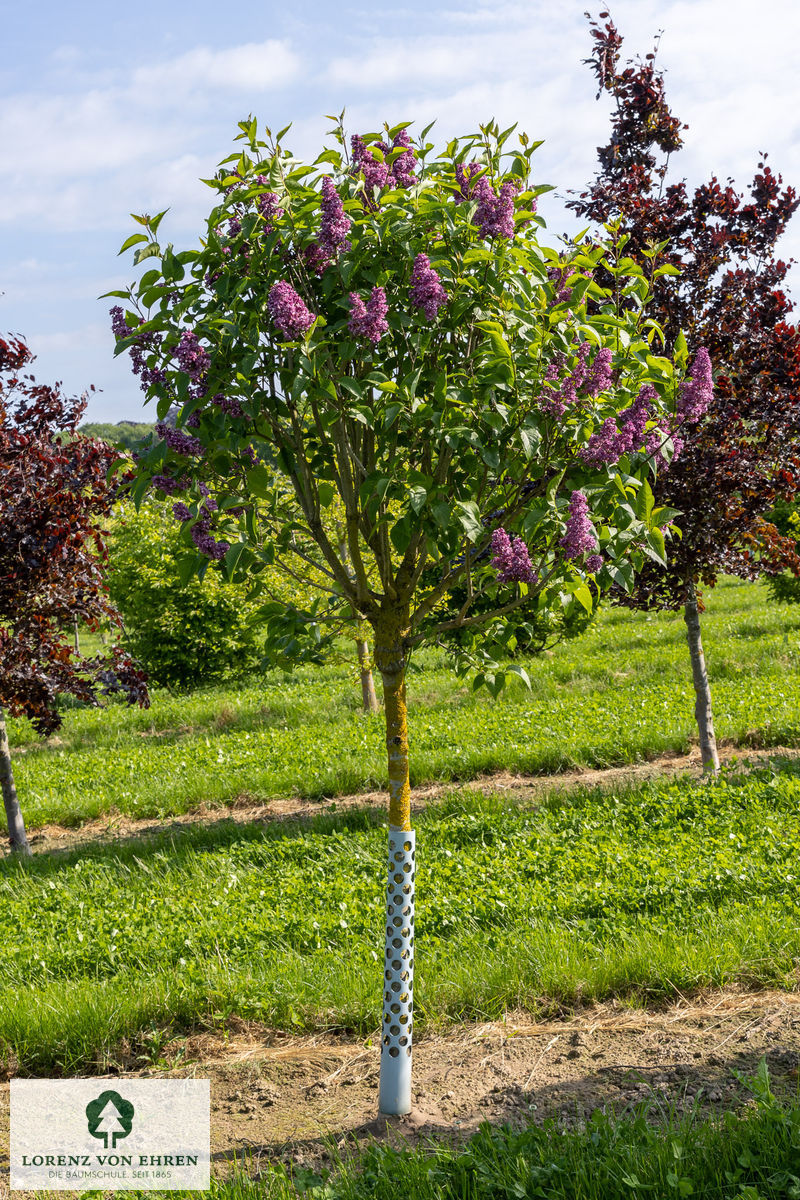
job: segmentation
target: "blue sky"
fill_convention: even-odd
[[[97,386],[88,414],[95,420],[151,419],[125,360],[114,360],[107,315],[109,303],[97,295],[131,279],[130,259],[115,256],[132,227],[129,213],[171,208],[161,232],[179,248],[196,243],[211,194],[199,183],[230,150],[237,121],[251,112],[276,129],[293,121],[292,148],[303,156],[317,153],[327,124],[323,114],[347,109],[347,126],[354,131],[410,119],[420,128],[435,118],[440,139],[469,131],[486,118],[519,125],[545,144],[537,153],[537,177],[558,187],[542,207],[553,238],[574,226],[560,198],[592,177],[596,146],[606,140],[608,102],[595,102],[593,78],[581,61],[590,52],[584,0],[483,3],[479,0],[413,0],[403,5],[209,3],[205,0],[140,0],[132,5],[42,3],[5,6],[0,94],[0,330],[22,334],[38,357],[34,371],[43,380],[59,379],[73,393]],[[648,52],[655,32],[664,29],[659,55],[672,108],[690,127],[677,165],[693,184],[713,174],[746,185],[764,148],[786,181],[800,186],[800,87],[797,69],[800,4],[785,0],[619,0],[610,7],[630,54]],[[782,243],[782,256],[800,258],[800,214]],[[792,290],[797,296],[800,271],[792,269]]]

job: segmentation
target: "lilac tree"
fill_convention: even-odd
[[[160,436],[139,464],[138,496],[152,486],[183,497],[175,504],[201,573],[213,561],[232,578],[258,577],[268,565],[308,581],[323,569],[315,603],[306,609],[265,605],[270,640],[286,659],[322,657],[343,620],[370,625],[384,694],[389,802],[389,846],[380,1109],[395,1114],[409,1108],[412,1030],[415,848],[412,828],[406,695],[407,667],[414,650],[454,630],[485,630],[476,682],[498,691],[509,672],[489,650],[521,608],[534,602],[542,613],[579,605],[590,612],[599,593],[613,584],[629,588],[644,560],[664,561],[664,531],[674,513],[654,506],[650,480],[675,450],[682,392],[673,362],[650,349],[655,328],[645,312],[651,284],[614,243],[575,247],[564,260],[541,243],[529,138],[507,150],[512,132],[492,124],[436,153],[424,130],[416,143],[404,125],[346,140],[340,121],[315,164],[300,163],[283,146],[284,135],[259,137],[255,119],[240,125],[243,146],[209,182],[216,197],[200,247],[179,252],[156,241],[160,218],[139,217],[140,230],[125,243],[148,268],[136,284],[117,294],[129,307],[114,314],[118,353],[127,351],[161,418],[175,402],[182,406],[177,429],[159,426]],[[329,534],[325,516],[336,496],[345,512],[343,546]],[[447,596],[459,585],[466,596],[457,613],[447,612]],[[593,276],[602,265],[614,286],[603,290]],[[295,505],[290,520],[282,496],[288,486]],[[458,643],[451,645],[458,666],[466,665]]]

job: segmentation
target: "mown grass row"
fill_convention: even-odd
[[[716,783],[663,782],[612,794],[597,791],[552,797],[532,809],[480,794],[458,794],[420,814],[418,824],[416,1026],[462,1017],[496,1017],[512,1006],[540,1009],[614,995],[649,998],[735,980],[788,986],[800,960],[800,765],[787,763],[781,773],[765,768],[745,779],[725,778]],[[105,1060],[124,1037],[145,1048],[154,1031],[225,1022],[233,1014],[288,1028],[343,1027],[367,1036],[376,1027],[379,1004],[385,829],[374,812],[320,815],[314,822],[242,827],[226,821],[166,837],[0,865],[0,1045],[21,1071],[80,1071]]]
[[[382,715],[370,718],[360,713],[360,690],[352,667],[340,666],[301,670],[290,678],[275,672],[264,679],[177,696],[158,691],[148,712],[115,705],[103,711],[70,710],[58,738],[42,746],[24,722],[11,722],[18,787],[29,825],[53,821],[71,824],[114,810],[141,817],[162,817],[206,804],[223,805],[243,795],[258,800],[287,795],[318,797],[381,787],[387,783]],[[409,681],[412,782],[467,779],[485,771],[556,772],[574,765],[609,766],[687,749],[695,735],[693,697],[683,621],[680,614],[645,615],[611,609],[602,613],[596,625],[586,636],[527,663],[533,692],[515,682],[496,703],[453,677],[439,652],[423,654]],[[709,596],[704,632],[720,738],[768,745],[800,743],[800,608],[765,603],[765,587],[725,581]]]
[[[309,1168],[290,1173],[276,1164],[255,1181],[244,1176],[213,1184],[209,1200],[293,1200],[300,1195],[312,1200],[475,1200],[633,1200],[637,1197],[664,1200],[691,1196],[692,1200],[796,1200],[800,1195],[800,1106],[778,1103],[771,1095],[764,1064],[752,1082],[756,1104],[751,1110],[717,1120],[701,1120],[697,1112],[686,1115],[643,1109],[634,1117],[618,1120],[597,1112],[582,1129],[567,1132],[552,1122],[518,1131],[485,1125],[461,1150],[444,1147],[400,1150],[375,1146],[319,1175]],[[170,1192],[161,1196],[189,1200],[190,1193]]]

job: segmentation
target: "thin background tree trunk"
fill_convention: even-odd
[[[720,767],[713,717],[711,693],[702,645],[699,613],[695,583],[690,582],[684,612],[684,617],[687,629],[687,636],[691,659],[695,694],[695,715],[698,728],[703,768],[704,772],[717,773]]]
[[[2,791],[11,847],[12,851],[27,856],[31,853],[27,837],[23,818],[15,787],[4,713],[0,708],[0,787]]]
[[[359,638],[356,642],[357,653],[359,662],[362,693],[362,705],[365,712],[377,713],[380,707],[376,692],[370,661],[369,649],[366,639]]]

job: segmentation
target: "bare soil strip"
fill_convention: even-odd
[[[199,807],[183,815],[159,819],[134,819],[116,812],[71,828],[50,823],[28,832],[34,854],[76,849],[85,845],[120,841],[179,832],[193,825],[224,821],[240,824],[265,823],[289,819],[309,819],[323,812],[378,808],[384,810],[387,802],[385,791],[374,791],[314,800],[288,797],[255,804],[251,796],[236,797],[230,805]],[[603,769],[579,768],[557,774],[529,776],[502,772],[484,775],[469,781],[451,781],[426,785],[414,789],[411,802],[417,811],[448,793],[463,789],[506,793],[519,800],[533,799],[547,793],[597,787],[610,788],[655,779],[660,776],[687,775],[698,779],[702,774],[699,748],[685,755],[671,754],[643,762]],[[719,750],[723,766],[739,762],[745,770],[776,759],[799,758],[800,749],[780,746],[765,749],[749,749],[723,743]],[[7,852],[3,846],[0,857]]]
[[[655,1010],[633,1009],[618,1002],[588,1006],[561,1020],[534,1021],[524,1012],[509,1013],[504,1021],[455,1027],[420,1038],[415,1046],[414,1110],[406,1118],[376,1118],[379,1054],[377,1038],[355,1041],[323,1035],[296,1038],[254,1023],[232,1022],[227,1033],[198,1033],[170,1042],[157,1069],[141,1069],[120,1054],[119,1071],[129,1077],[193,1076],[211,1079],[213,1171],[223,1177],[237,1162],[252,1174],[271,1161],[318,1167],[329,1163],[332,1146],[344,1154],[370,1139],[410,1145],[436,1140],[463,1142],[484,1121],[520,1124],[552,1118],[568,1129],[580,1124],[597,1108],[622,1114],[649,1100],[654,1120],[673,1106],[681,1111],[698,1104],[707,1114],[739,1109],[754,1101],[743,1079],[751,1076],[765,1054],[776,1094],[797,1096],[800,1058],[800,992],[724,990],[707,992]],[[8,1167],[8,1083],[0,1085],[0,1180]]]

